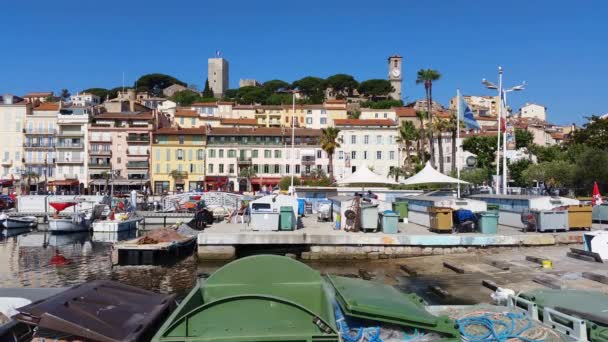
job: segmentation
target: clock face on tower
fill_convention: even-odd
[[[394,68],[393,70],[392,68],[392,75],[395,77],[399,77],[400,75],[401,74],[399,69],[398,68]]]

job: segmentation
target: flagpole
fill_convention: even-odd
[[[457,198],[461,198],[461,194],[460,181],[461,173],[460,171],[461,165],[460,144],[461,146],[460,139],[460,126],[459,124],[461,115],[460,92],[457,88],[457,115],[456,119],[457,123],[457,137],[456,141],[457,141],[456,159],[457,177],[458,181],[457,188]]]
[[[496,171],[495,188],[496,194],[500,194],[500,185],[501,181],[500,174],[500,157],[501,135],[501,127],[502,105],[502,68],[503,67],[499,66],[499,84],[498,88],[499,98],[498,119],[497,132],[497,138],[496,161]]]

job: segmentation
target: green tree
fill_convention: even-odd
[[[244,104],[264,104],[266,101],[269,95],[266,89],[258,87],[249,86],[245,87],[242,87],[237,90],[237,102]]]
[[[214,96],[214,94],[210,87],[208,79],[206,79],[204,89],[202,95],[205,98],[213,98]]]
[[[361,115],[361,111],[357,110],[353,111],[349,111],[347,115],[349,119],[359,119]]]
[[[293,99],[292,94],[284,93],[273,93],[268,96],[262,101],[264,104],[271,105],[273,105],[292,104]]]
[[[114,87],[116,88],[109,89],[107,94],[110,100],[111,99],[117,98],[119,92],[123,91],[126,88],[122,87]]]
[[[416,116],[419,121],[419,140],[417,146],[418,151],[417,153],[421,159],[421,163],[424,163],[426,160],[425,156],[426,151],[425,144],[427,137],[425,130],[426,125],[424,121],[428,119],[428,112],[424,111],[416,111]]]
[[[227,100],[235,100],[237,97],[238,89],[227,89],[224,94],[224,99]]]
[[[188,106],[195,102],[200,102],[201,98],[201,96],[197,92],[187,89],[183,90],[175,93],[171,98],[170,96],[170,100],[176,102],[178,105],[183,106]]]
[[[441,74],[437,71],[432,69],[420,69],[417,74],[416,84],[424,84],[426,95],[427,104],[427,108],[429,115],[429,121],[433,123],[432,92],[433,86],[433,82],[437,81],[441,78]],[[429,133],[429,145],[431,160],[431,164],[435,165],[433,133],[431,130]]]
[[[156,96],[162,95],[162,90],[174,84],[179,84],[186,87],[187,84],[169,75],[158,73],[151,74],[147,74],[142,76],[137,80],[135,82],[134,87],[139,91],[146,91],[152,93]]]
[[[467,169],[461,170],[460,179],[464,181],[468,182],[475,186],[480,186],[487,182],[489,178],[488,170],[480,168],[476,168],[472,169]],[[456,176],[456,172],[451,172],[454,177]]]
[[[439,165],[439,170],[442,174],[444,171],[444,166],[443,141],[442,137],[443,133],[447,130],[447,124],[446,120],[435,117],[428,125],[428,130],[430,134],[435,134],[438,138],[438,143]]]
[[[456,172],[456,160],[457,156],[456,155],[459,148],[457,144],[458,127],[464,127],[464,123],[461,119],[459,123],[456,113],[452,113],[446,122],[445,130],[451,133],[451,172]]]
[[[507,161],[508,165],[509,176],[513,181],[514,186],[519,187],[524,187],[527,185],[527,181],[523,178],[522,173],[533,163],[527,159],[522,159],[511,163],[509,160]]]
[[[407,171],[402,167],[395,167],[391,166],[388,173],[388,177],[394,177],[396,183],[397,182],[399,181],[399,177],[405,177],[410,173]]]
[[[106,180],[105,181],[105,185],[104,190],[106,193],[109,191],[109,183],[111,179],[111,173],[107,171],[102,171],[100,175],[102,179]]]
[[[593,187],[593,183],[597,181],[601,192],[604,194],[608,192],[608,150],[587,146],[586,148],[576,148],[576,152],[573,153],[575,160],[576,170],[574,182],[580,194],[590,195]],[[571,145],[569,149],[573,148]]]
[[[332,181],[334,180],[333,167],[333,158],[336,148],[340,148],[340,139],[338,138],[340,130],[332,126],[322,129],[322,134],[320,139],[320,143],[321,147],[328,155],[329,163],[328,167],[329,171],[329,176]]]
[[[478,167],[490,170],[495,162],[496,155],[495,155],[497,146],[496,145],[496,136],[473,136],[466,138],[463,142],[463,150],[471,152],[477,156],[477,163]]]
[[[572,143],[579,144],[584,144],[595,148],[607,150],[608,148],[608,119],[603,119],[597,116],[588,117],[588,122],[584,124],[582,129],[575,130],[572,135]]]
[[[575,179],[576,169],[575,165],[563,160],[553,160],[555,161],[545,162],[530,165],[527,169],[523,171],[521,175],[523,180],[528,184],[532,184],[536,181],[543,182],[549,191],[555,187],[566,186],[572,185]]]
[[[68,89],[63,88],[60,93],[60,97],[63,101],[67,101],[69,100],[71,95]]]
[[[364,95],[374,101],[379,97],[387,97],[394,89],[389,81],[384,79],[370,79],[360,83],[358,89],[359,93]]]
[[[359,106],[363,108],[382,109],[389,109],[395,107],[399,107],[403,106],[403,102],[401,100],[397,100],[387,99],[388,100],[368,101],[362,102]]]
[[[405,157],[403,162],[403,166],[402,170],[408,174],[412,169],[412,165],[410,157],[410,151],[413,145],[420,137],[419,133],[412,121],[403,121],[400,127],[399,126],[396,142],[402,146],[402,148],[405,152]]]
[[[533,144],[534,137],[532,133],[524,129],[517,129],[516,127],[515,132],[516,149],[527,148],[531,145]]]
[[[255,171],[253,167],[245,167],[240,169],[239,173],[239,177],[248,179],[247,180],[247,187],[248,187],[247,191],[251,191],[252,187],[251,180],[251,178],[257,177],[257,173]]]
[[[562,147],[558,145],[543,146],[535,145],[530,145],[528,148],[532,154],[536,156],[539,163],[544,162],[548,162],[556,160],[562,160],[566,157],[566,153]]]
[[[269,93],[273,93],[278,91],[279,90],[284,89],[289,89],[290,85],[289,83],[282,80],[274,79],[276,80],[270,80],[263,83],[263,88],[265,88]]]
[[[334,96],[341,97],[352,96],[354,90],[360,85],[353,76],[345,74],[336,74],[331,76],[326,79],[326,86],[332,88],[333,94]]]
[[[291,176],[286,176],[281,178],[278,185],[280,190],[287,191],[291,185]],[[298,186],[301,185],[301,181],[299,177],[294,177],[294,181],[293,182],[294,186]]]
[[[321,78],[309,76],[296,81],[292,82],[292,89],[299,88],[300,92],[307,97],[307,102],[315,104],[320,104],[324,102],[325,98],[325,80]]]

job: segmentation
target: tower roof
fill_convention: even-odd
[[[390,56],[389,55],[388,60],[389,60],[393,58],[397,58],[402,59],[403,57],[397,54],[395,54]]]

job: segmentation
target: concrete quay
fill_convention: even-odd
[[[369,233],[356,233],[334,230],[332,222],[317,222],[315,217],[303,217],[302,222],[303,228],[293,231],[254,231],[246,224],[233,224],[223,223],[215,224],[198,234],[198,247],[199,257],[203,259],[229,259],[235,257],[239,248],[257,248],[261,250],[269,246],[280,247],[284,249],[304,249],[300,256],[304,260],[359,259],[381,259],[464,253],[483,248],[503,248],[529,246],[547,246],[563,244],[581,244],[583,231],[578,231],[547,233],[523,232],[520,229],[506,226],[498,226],[498,234],[492,235],[476,233],[460,233],[448,234],[431,232],[425,227],[410,223],[399,223],[399,234]]]

